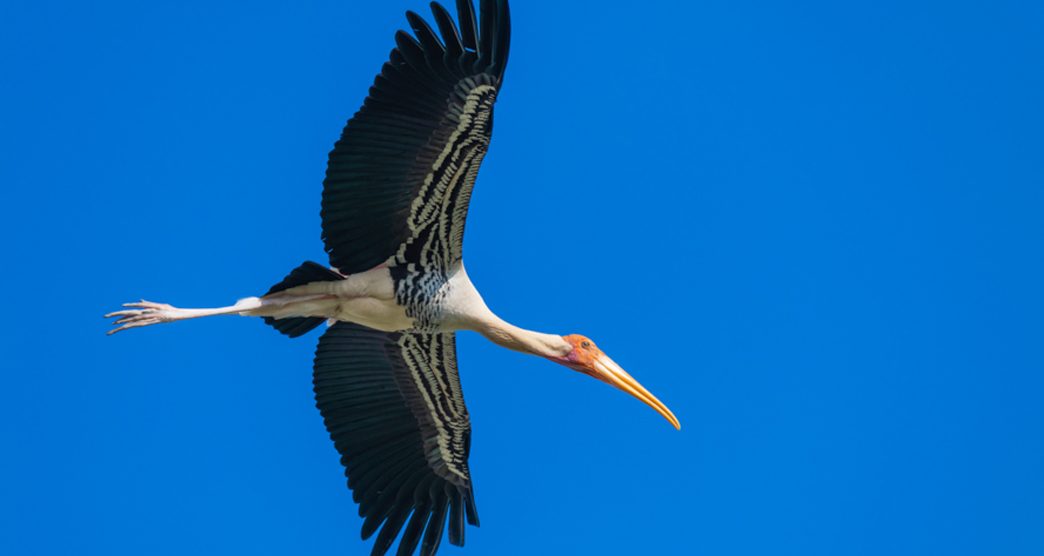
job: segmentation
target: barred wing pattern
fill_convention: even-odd
[[[362,107],[347,124],[329,159],[322,200],[323,239],[332,266],[347,275],[387,264],[396,285],[396,300],[416,323],[413,333],[384,333],[351,323],[336,323],[320,340],[315,363],[315,388],[318,406],[344,463],[349,484],[364,519],[363,538],[378,533],[372,553],[383,556],[401,533],[398,555],[435,554],[447,523],[451,544],[464,544],[464,523],[479,524],[467,461],[470,444],[470,423],[458,380],[454,334],[437,332],[440,306],[436,297],[450,270],[460,262],[465,221],[472,189],[492,134],[493,109],[507,63],[510,40],[510,17],[507,0],[481,0],[478,18],[471,0],[457,0],[458,26],[445,8],[434,2],[431,7],[438,34],[417,13],[406,13],[415,36],[399,30],[395,46]]]
[[[450,543],[461,546],[464,542],[464,522],[479,525],[467,462],[470,445],[470,422],[461,391],[456,362],[455,335],[451,333],[423,334],[381,332],[351,323],[340,322],[329,328],[320,340],[315,359],[314,382],[317,405],[345,466],[348,484],[365,520],[362,532],[364,540],[380,530],[372,550],[375,555],[384,555],[402,531],[398,555],[409,556],[420,545],[422,555],[435,555],[448,519]]]
[[[479,19],[470,0],[457,0],[459,28],[444,7],[433,2],[432,11],[439,35],[417,13],[406,13],[416,38],[401,30],[395,35],[397,45],[376,79],[363,106],[348,123],[329,158],[322,205],[323,237],[332,265],[347,275],[364,271],[385,263],[443,272],[460,260],[463,231],[471,192],[492,133],[493,107],[506,69],[510,40],[510,17],[507,0],[481,0]]]

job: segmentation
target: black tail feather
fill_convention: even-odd
[[[322,281],[336,281],[344,278],[341,274],[313,262],[307,262],[295,269],[282,281],[271,288],[266,295],[277,293],[295,287]],[[266,317],[264,322],[290,338],[296,338],[304,335],[322,324],[326,319],[309,317],[297,318],[277,319]]]

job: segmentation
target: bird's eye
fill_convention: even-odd
[[[584,349],[588,349],[591,347],[591,343],[587,341],[583,341],[580,346]]]

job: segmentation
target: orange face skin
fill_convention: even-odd
[[[590,339],[580,335],[571,335],[563,337],[573,348],[565,357],[551,359],[576,371],[597,379],[627,393],[653,408],[665,418],[676,428],[680,429],[680,424],[672,412],[661,402],[599,349]]]
[[[563,364],[567,365],[576,370],[588,374],[592,374],[587,370],[591,368],[595,359],[604,355],[602,351],[588,338],[577,334],[562,337],[573,346],[573,350],[564,358]]]

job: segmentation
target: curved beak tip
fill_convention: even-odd
[[[597,377],[611,385],[633,396],[652,408],[669,422],[677,430],[681,430],[680,422],[673,413],[660,401],[618,365],[607,356],[603,356],[594,362],[594,367],[597,372]]]

